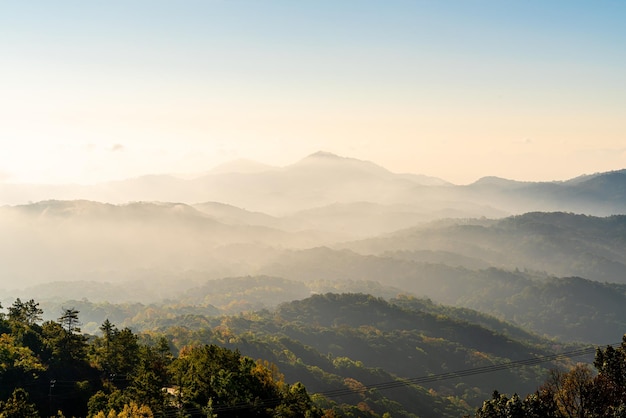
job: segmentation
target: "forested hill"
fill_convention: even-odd
[[[537,212],[495,220],[452,220],[436,222],[425,226],[416,227],[379,237],[355,242],[340,246],[362,254],[372,254],[398,258],[411,257],[411,252],[428,251],[445,252],[472,260],[479,260],[495,267],[511,269],[515,268],[546,272],[558,276],[576,276],[598,281],[626,283],[626,222],[626,215],[612,216],[604,218],[566,213],[549,213]]]
[[[178,346],[190,341],[222,344],[255,358],[264,358],[276,363],[288,381],[302,381],[312,392],[344,391],[351,386],[374,386],[360,395],[330,400],[340,403],[361,403],[377,413],[390,412],[395,416],[437,417],[460,416],[463,410],[470,411],[496,387],[530,393],[545,378],[550,362],[539,366],[510,369],[460,378],[434,379],[429,383],[403,385],[398,379],[409,379],[442,374],[543,356],[553,352],[553,342],[533,337],[531,342],[522,342],[477,325],[439,313],[405,308],[368,295],[358,294],[325,294],[283,304],[274,312],[264,311],[233,316],[211,318],[185,315],[176,321],[168,320],[160,331],[170,335]],[[373,389],[380,383],[389,384],[389,390]],[[559,350],[568,350],[564,345]]]
[[[396,256],[390,252],[380,256],[358,254],[345,250],[338,251],[325,248],[290,253],[266,269],[265,273],[310,282],[322,277],[337,283],[364,280],[374,281],[414,295],[430,297],[435,301],[449,305],[471,308],[511,322],[542,335],[572,341],[583,341],[603,344],[617,333],[626,331],[626,285],[599,282],[578,277],[558,277],[524,271],[514,271],[492,268],[475,270],[447,265],[410,261],[404,252]]]
[[[626,285],[603,283],[575,277],[561,278],[495,269],[473,271],[464,268],[404,261],[383,257],[336,254],[327,249],[304,254],[302,258],[296,257],[287,265],[274,266],[291,279],[272,276],[248,276],[211,280],[197,273],[182,275],[178,279],[199,283],[188,290],[176,292],[164,281],[120,284],[84,282],[63,282],[32,288],[32,293],[50,315],[46,319],[54,319],[63,306],[73,306],[81,311],[86,332],[97,332],[98,326],[107,318],[134,329],[150,329],[165,318],[173,318],[181,314],[217,315],[234,314],[275,307],[280,303],[305,298],[312,293],[336,293],[355,292],[371,294],[404,306],[477,323],[500,332],[508,329],[515,338],[527,339],[522,330],[510,328],[511,323],[540,335],[561,340],[604,344],[612,339],[616,333],[626,333]],[[129,302],[112,303],[106,301],[109,295],[151,291],[151,286],[171,293],[167,299],[152,303]],[[309,277],[302,274],[310,266],[312,270]],[[3,304],[9,304],[13,299],[4,297]],[[27,298],[27,293],[11,296]],[[509,322],[499,324],[495,318]]]
[[[1,287],[8,288],[54,281],[79,280],[106,281],[129,281],[147,277],[173,277],[187,271],[203,272],[215,279],[226,277],[263,274],[284,276],[272,266],[288,263],[293,251],[313,249],[322,246],[334,249],[347,249],[358,254],[382,256],[394,259],[464,267],[474,270],[490,267],[536,271],[562,277],[575,276],[603,282],[625,283],[626,259],[626,215],[602,218],[566,213],[533,213],[496,220],[479,219],[452,219],[416,226],[420,221],[413,215],[417,209],[396,205],[388,206],[361,202],[311,210],[280,219],[237,210],[231,207],[209,210],[178,203],[140,202],[122,205],[115,205],[86,201],[47,201],[13,207],[0,207],[0,243],[2,267]],[[391,227],[413,227],[359,241],[353,239]],[[185,287],[179,280],[169,280],[170,286]],[[377,224],[381,228],[360,228],[365,224]],[[153,286],[149,293],[158,293],[159,286]],[[314,270],[301,273],[310,276]],[[382,270],[381,277],[391,272]],[[392,219],[403,222],[387,222]]]
[[[172,356],[171,345],[165,336],[139,336],[127,328],[121,329],[108,320],[103,322],[98,337],[81,334],[79,311],[68,307],[56,321],[42,321],[43,311],[35,300],[24,301],[16,299],[5,314],[0,312],[0,416],[29,418],[48,417],[88,417],[93,418],[214,417],[216,413],[221,417],[322,417],[323,411],[314,405],[304,386],[299,383],[287,384],[274,365],[243,356],[240,352],[215,345],[190,344]]]
[[[177,410],[193,417],[215,413],[223,417],[264,416],[327,416],[380,417],[387,413],[395,417],[457,417],[470,412],[496,387],[531,393],[553,364],[548,361],[523,367],[525,360],[538,359],[554,352],[553,343],[536,337],[521,341],[442,313],[433,306],[423,311],[409,299],[403,301],[405,308],[366,294],[325,294],[283,304],[273,312],[267,310],[232,316],[208,317],[195,314],[163,319],[163,325],[137,335],[128,328],[119,328],[107,319],[100,326],[96,336],[81,335],[79,309],[67,308],[57,320],[42,321],[43,313],[37,302],[16,300],[0,317],[0,383],[0,414],[15,416],[58,416],[118,417],[171,415]],[[559,350],[571,349],[560,345]]]

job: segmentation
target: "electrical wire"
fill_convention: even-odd
[[[568,352],[560,353],[520,360],[463,370],[438,374],[378,383],[369,385],[364,385],[357,390],[351,389],[340,389],[318,393],[326,397],[339,397],[356,393],[362,393],[366,391],[374,389],[381,390],[389,389],[416,384],[428,383],[456,378],[473,376],[482,374],[528,366],[532,366],[547,362],[554,361],[561,359],[583,356],[595,353],[596,347],[589,347]],[[620,345],[618,344],[610,344],[613,346]]]
[[[329,398],[334,398],[362,393],[372,390],[385,390],[418,384],[429,383],[456,378],[468,377],[477,375],[518,368],[526,366],[534,366],[542,363],[594,354],[598,348],[594,347],[588,347],[581,349],[541,356],[503,363],[451,372],[405,379],[400,379],[372,384],[368,385],[364,385],[357,389],[353,389],[349,388],[318,392],[316,394]],[[281,398],[273,398],[264,400],[254,404],[245,402],[233,405],[213,406],[212,410],[215,412],[222,412],[255,407],[269,407],[280,403]],[[608,344],[613,347],[619,346],[621,343]]]
[[[410,378],[400,378],[395,380],[363,385],[356,389],[346,388],[318,392],[314,393],[329,398],[337,398],[357,394],[362,394],[372,390],[387,390],[401,387],[434,382],[458,378],[468,377],[528,366],[533,366],[548,362],[594,354],[598,350],[595,346],[575,350],[502,363],[450,372]],[[262,400],[258,400],[254,402],[242,402],[230,405],[212,406],[213,413],[263,407],[272,407],[281,403],[282,398],[269,398]],[[183,407],[184,413],[199,414],[205,413],[202,408],[193,407]],[[175,416],[179,412],[171,410],[163,413],[165,417]],[[621,345],[620,342],[606,345],[614,347]],[[59,383],[69,383],[74,381],[55,381]],[[126,379],[118,377],[119,381]]]

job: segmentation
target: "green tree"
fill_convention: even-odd
[[[41,328],[39,324],[43,310],[39,308],[39,304],[31,300],[23,303],[18,297],[13,304],[8,308],[7,323],[10,329],[10,333],[14,336],[17,342],[21,345],[27,346],[36,353],[40,352],[42,348],[41,332]]]
[[[80,332],[80,323],[78,315],[79,311],[73,308],[64,309],[62,316],[58,318],[58,321],[66,331],[67,335],[71,335],[71,334]]]
[[[111,409],[105,412],[104,410],[98,412],[98,413],[92,416],[95,418],[153,418],[154,414],[147,405],[139,405],[134,402],[130,402],[129,404],[125,404],[122,409],[118,414],[115,409]]]
[[[87,346],[86,341],[86,337],[81,334],[80,323],[78,315],[79,311],[73,308],[64,309],[62,316],[58,318],[58,324],[62,327],[61,337],[62,348],[60,355],[63,361],[86,361],[86,352]]]
[[[149,406],[154,413],[158,414],[164,411],[166,407],[166,394],[162,389],[168,385],[169,378],[168,369],[172,361],[172,356],[165,338],[160,338],[156,346],[141,346],[138,355],[138,363],[133,373],[130,374],[130,383],[128,391],[136,402]]]
[[[11,307],[8,308],[8,321],[15,323],[20,323],[24,325],[31,326],[42,320],[43,310],[39,308],[39,304],[32,299],[24,303],[18,297]]]
[[[207,408],[221,417],[241,417],[253,415],[262,416],[282,416],[277,411],[284,411],[285,416],[321,416],[318,410],[311,405],[310,399],[302,385],[294,385],[293,389],[283,392],[277,383],[267,378],[274,373],[269,370],[260,370],[263,366],[240,354],[237,350],[233,351],[214,345],[208,345],[200,347],[186,348],[181,351],[179,358],[173,361],[170,368],[173,381],[179,392],[179,400],[183,408],[190,410]]]
[[[23,388],[16,388],[12,393],[10,398],[4,402],[0,401],[0,418],[36,418],[40,416],[35,405],[29,402],[29,395]]]
[[[45,370],[45,366],[34,354],[30,348],[19,345],[13,336],[8,334],[0,334],[0,398],[4,398],[12,388],[32,384],[39,373]]]

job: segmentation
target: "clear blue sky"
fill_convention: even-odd
[[[0,181],[91,182],[151,173],[205,171],[220,163],[241,157],[284,166],[320,149],[376,162],[394,171],[434,175],[458,183],[468,183],[487,174],[522,180],[549,180],[626,167],[626,1],[361,1],[240,1],[236,0],[172,1],[0,1]]]

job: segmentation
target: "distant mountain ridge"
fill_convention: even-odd
[[[506,269],[527,268],[536,271],[543,271],[562,276],[578,276],[599,281],[626,283],[626,254],[623,250],[626,246],[626,215],[617,215],[603,218],[567,213],[551,213],[535,212],[491,221],[479,220],[451,221],[447,224],[435,223],[407,229],[383,236],[337,245],[365,255],[386,255],[390,257],[402,257],[402,252],[425,251],[444,251],[487,262],[491,265]]]
[[[533,211],[564,211],[601,216],[626,213],[626,170],[621,170],[580,176],[567,181],[549,182],[522,182],[495,177],[485,177],[469,185],[454,185],[438,178],[418,174],[394,173],[375,163],[319,151],[285,167],[273,167],[247,160],[239,160],[224,164],[198,177],[185,179],[169,175],[152,175],[92,185],[41,185],[0,183],[0,204],[20,204],[45,200],[89,200],[119,204],[136,201],[162,201],[195,204],[203,202],[217,202],[273,216],[291,215],[303,211],[334,205],[348,205],[358,201],[387,206],[403,205],[412,207],[411,212],[423,214],[424,220],[434,219],[447,212],[459,217],[502,216]]]

